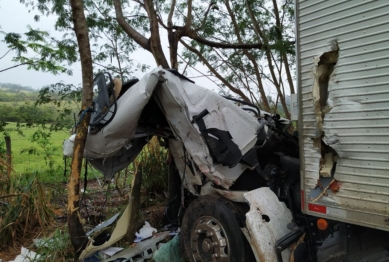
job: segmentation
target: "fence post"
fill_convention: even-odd
[[[6,151],[6,155],[7,171],[8,178],[9,180],[11,179],[12,161],[11,141],[11,140],[9,136],[5,136]]]

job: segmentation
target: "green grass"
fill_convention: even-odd
[[[48,140],[49,144],[44,148],[37,143],[32,141],[32,134],[39,129],[35,127],[33,128],[22,127],[21,129],[24,135],[20,135],[16,130],[9,131],[9,135],[11,139],[12,159],[13,171],[18,174],[33,173],[36,171],[43,176],[50,175],[63,172],[63,165],[62,145],[64,140],[70,136],[69,134],[63,131],[57,132],[52,132],[51,136]],[[33,148],[37,149],[34,154],[29,154],[28,152],[20,153],[24,150]],[[8,129],[16,129],[16,123],[10,123],[5,127]],[[48,156],[52,159],[53,165],[51,169],[49,166],[49,159],[44,160]]]

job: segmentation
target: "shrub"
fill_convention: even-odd
[[[39,180],[36,174],[31,178],[20,176],[12,176],[10,181],[3,173],[0,173],[1,192],[0,215],[0,249],[6,245],[13,245],[17,238],[24,237],[27,232],[36,227],[44,228],[53,222],[53,213],[48,205],[50,198],[50,193],[45,190],[42,184]]]

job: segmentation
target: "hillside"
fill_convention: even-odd
[[[20,84],[6,83],[0,83],[0,90],[5,91],[15,92],[20,91],[36,92],[38,90],[33,89],[32,87],[19,85]]]
[[[0,122],[18,122],[30,124],[35,123],[45,123],[50,124],[59,121],[68,125],[73,125],[73,112],[78,112],[77,105],[67,98],[61,99],[61,103],[50,103],[39,106],[36,106],[35,103],[38,99],[39,91],[27,86],[22,86],[17,84],[7,83],[0,83]],[[57,99],[58,99],[57,94],[50,94]],[[60,117],[60,119],[56,118]]]
[[[16,102],[26,102],[30,101],[33,102],[37,99],[39,91],[34,89],[30,87],[18,85],[19,84],[5,83],[0,83],[0,103],[3,102],[10,104],[12,104]]]

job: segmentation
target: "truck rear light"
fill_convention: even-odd
[[[308,210],[311,211],[320,213],[325,214],[327,214],[326,206],[319,205],[310,203],[308,203]]]
[[[317,225],[318,229],[322,230],[323,231],[327,229],[328,227],[328,223],[325,219],[321,218],[317,220]]]

